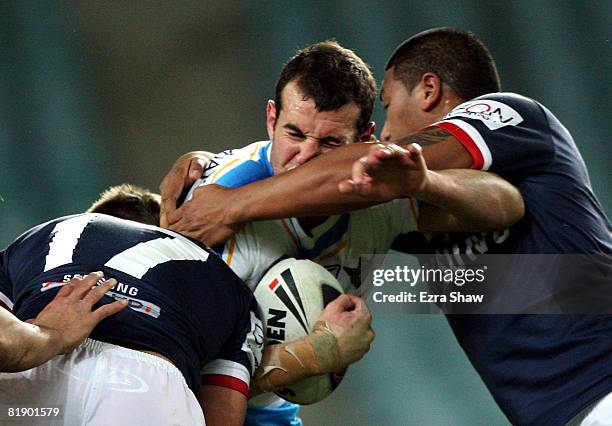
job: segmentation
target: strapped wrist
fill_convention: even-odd
[[[264,352],[261,365],[254,377],[254,384],[255,388],[264,392],[270,392],[287,385],[298,381],[304,378],[320,374],[340,371],[343,367],[337,345],[336,337],[325,321],[317,321],[310,334],[301,339],[282,345],[269,345]]]

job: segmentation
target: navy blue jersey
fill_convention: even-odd
[[[190,388],[197,393],[202,382],[201,371],[205,381],[222,386],[226,386],[247,393],[251,375],[260,355],[261,341],[253,296],[244,283],[210,250],[196,242],[171,231],[99,214],[83,214],[57,219],[34,228],[24,234],[0,254],[0,299],[22,320],[35,317],[54,297],[59,288],[75,276],[99,270],[104,272],[106,278],[114,278],[119,282],[100,303],[108,303],[115,299],[128,299],[128,308],[102,321],[94,330],[90,338],[138,350],[148,350],[162,354],[172,361],[183,374]]]
[[[520,222],[505,231],[491,233],[440,235],[433,237],[426,246],[427,251],[465,259],[477,259],[478,254],[549,254],[612,253],[611,226],[591,188],[585,165],[569,132],[548,109],[535,101],[516,94],[499,93],[486,95],[458,106],[441,121],[433,125],[447,130],[466,147],[473,159],[473,167],[497,173],[518,187],[524,199],[527,214]],[[593,401],[612,391],[612,315],[448,315],[448,320],[459,342],[499,405],[513,423],[523,425],[562,425]],[[500,287],[525,282],[535,283],[537,293],[538,274],[545,276],[544,271],[534,271],[527,256],[517,256],[511,273],[499,282]],[[416,250],[408,244],[409,239],[397,239],[394,248],[409,252]],[[542,291],[549,291],[543,283]]]

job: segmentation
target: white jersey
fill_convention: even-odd
[[[276,261],[284,256],[310,259],[324,266],[338,278],[345,291],[353,291],[360,285],[360,259],[361,255],[383,254],[388,251],[395,237],[399,234],[417,230],[416,220],[417,216],[416,203],[411,199],[400,199],[347,214],[333,216],[307,233],[296,218],[249,223],[219,251],[224,261],[253,289],[268,268]],[[253,143],[241,149],[223,153],[215,157],[212,164],[206,170],[201,180],[195,183],[187,199],[196,187],[212,183],[230,187],[235,187],[272,176],[273,172],[269,157],[271,141]]]

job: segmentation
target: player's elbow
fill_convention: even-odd
[[[5,331],[0,331],[0,372],[6,372],[8,373],[21,371],[20,365],[25,352],[15,340]]]
[[[498,191],[495,191],[495,196],[490,200],[489,209],[493,213],[490,218],[489,231],[504,229],[512,226],[524,217],[525,213],[525,206],[523,198],[520,192],[516,187],[509,183],[504,181],[499,183]]]

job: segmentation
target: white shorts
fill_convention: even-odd
[[[610,393],[605,396],[582,411],[569,422],[565,426],[612,426],[612,393]]]
[[[0,424],[37,425],[131,425],[205,425],[202,410],[180,371],[172,364],[156,356],[109,344],[88,339],[70,354],[58,356],[38,367],[19,373],[0,373]],[[60,408],[59,419],[52,414],[46,417],[47,411],[40,408]],[[20,408],[25,416],[15,417],[16,411],[9,408]]]

